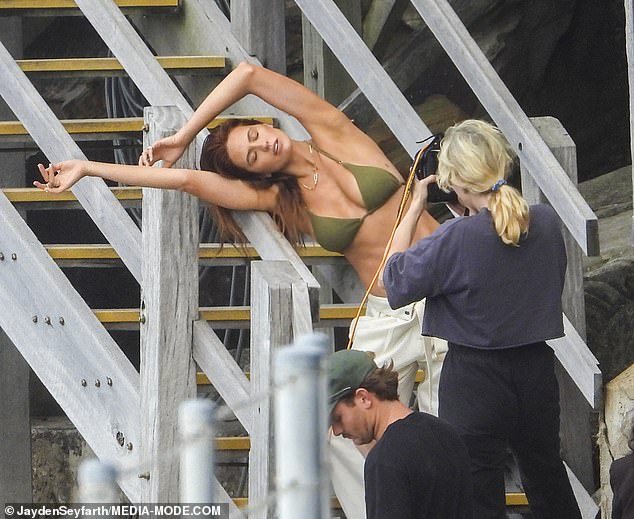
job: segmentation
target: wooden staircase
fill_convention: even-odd
[[[195,390],[195,384],[214,384],[229,406],[245,404],[243,399],[264,389],[266,371],[255,370],[251,381],[223,350],[212,328],[252,328],[252,344],[269,343],[272,348],[291,341],[293,334],[319,327],[347,326],[357,307],[353,304],[317,303],[319,285],[307,265],[315,272],[346,268],[341,257],[312,244],[296,251],[281,241],[269,217],[259,214],[242,215],[239,220],[252,245],[244,252],[212,243],[195,245],[199,265],[208,267],[243,265],[254,259],[284,261],[292,275],[304,284],[304,292],[290,303],[299,316],[292,325],[285,316],[276,316],[284,330],[281,335],[252,327],[261,321],[248,306],[195,308],[194,328],[188,337],[199,369],[192,373],[184,356],[174,372],[183,371],[183,385],[168,386],[164,365],[158,367],[156,377],[146,371],[139,376],[106,331],[143,328],[146,319],[156,322],[148,307],[107,309],[89,308],[58,269],[125,267],[145,292],[156,289],[143,273],[143,251],[150,247],[124,209],[146,207],[142,190],[83,181],[73,192],[54,195],[18,185],[3,189],[5,203],[0,203],[0,212],[9,225],[0,242],[5,258],[0,264],[0,277],[12,291],[0,316],[0,324],[47,387],[63,386],[54,395],[98,455],[129,465],[140,465],[149,452],[137,448],[120,450],[110,431],[123,431],[134,447],[155,441],[159,452],[170,436],[147,426],[149,392],[181,398]],[[223,15],[210,0],[53,0],[6,0],[0,3],[0,16],[85,15],[117,58],[95,58],[14,60],[0,45],[0,74],[8,80],[0,90],[20,121],[0,121],[0,143],[24,144],[34,141],[51,162],[84,155],[76,142],[130,138],[149,139],[156,123],[140,118],[57,120],[28,81],[31,76],[88,77],[129,76],[152,106],[176,106],[186,118],[193,112],[188,100],[169,78],[173,75],[188,76],[189,97],[196,104],[209,89],[204,79],[222,74],[242,60],[254,60],[234,38]],[[388,97],[390,110],[380,111],[409,154],[415,152],[416,141],[429,132],[375,62],[357,41],[330,0],[297,0],[307,18],[331,46],[372,103],[381,108]],[[42,245],[16,213],[47,209],[86,210],[109,244]],[[150,40],[152,15],[161,15],[161,25],[153,30],[166,33],[163,23],[182,24],[183,4],[187,3],[186,26],[214,34],[213,42],[203,40],[195,51],[176,56],[179,46],[196,46],[191,42],[151,41],[162,57],[154,56],[120,10],[125,10]],[[539,179],[539,187],[562,204],[563,219],[586,252],[596,252],[592,220],[563,179],[554,186]],[[250,437],[218,437],[216,446],[221,450],[250,451],[253,473],[266,474],[268,467],[268,443],[263,442],[269,420],[236,413]],[[252,116],[278,124],[292,136],[303,136],[303,129],[294,121],[254,99],[246,99],[235,107],[238,116]],[[85,364],[96,373],[116,373],[112,394],[85,391],[76,382],[86,376]],[[136,480],[121,485],[132,502],[166,496],[159,483]],[[502,117],[510,131],[527,148],[541,149],[536,136],[505,113]],[[537,172],[546,161],[549,171],[559,172],[562,168],[547,159],[521,158]],[[271,481],[266,477],[249,491],[253,500],[264,499]],[[526,506],[526,499],[522,493],[508,493],[508,506]],[[497,92],[490,115],[508,100]],[[76,359],[75,355],[88,343],[94,352]],[[338,42],[354,42],[356,50],[340,49]],[[19,268],[2,274],[1,263]],[[233,500],[239,508],[247,505],[245,497]],[[36,290],[24,290],[31,282],[43,285]],[[47,315],[47,308],[58,308],[60,315]],[[181,200],[148,203],[186,204]],[[426,2],[412,2],[421,12]],[[387,84],[383,92],[376,91],[376,84]],[[441,7],[428,8],[432,18]],[[254,517],[267,517],[266,511],[257,511]],[[44,342],[48,351],[36,350]],[[265,366],[269,359],[264,356],[259,361]]]

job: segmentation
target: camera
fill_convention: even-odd
[[[438,154],[440,150],[440,143],[442,138],[442,134],[437,134],[432,136],[431,142],[425,147],[420,150],[415,158],[416,170],[415,169],[416,177],[420,180],[436,173],[438,165]],[[454,191],[446,192],[440,189],[436,183],[432,183],[428,185],[428,197],[427,199],[429,203],[444,203],[457,202],[457,195]]]

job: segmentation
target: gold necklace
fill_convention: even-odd
[[[308,146],[311,158],[313,171],[313,186],[309,186],[300,181],[300,183],[304,188],[310,191],[315,190],[317,186],[319,179],[319,173],[313,153],[313,147],[311,142],[307,141],[306,142]]]

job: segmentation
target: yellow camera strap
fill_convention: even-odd
[[[397,229],[402,219],[405,212],[406,203],[409,197],[413,181],[415,177],[417,168],[420,161],[427,146],[419,150],[409,171],[409,175],[406,184],[395,221],[385,248],[383,256],[375,273],[360,303],[354,318],[346,349],[350,349],[353,343],[359,319],[366,304],[371,291],[375,285],[382,270],[388,258],[388,254],[390,249]]]

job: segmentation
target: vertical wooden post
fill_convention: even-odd
[[[590,492],[594,492],[594,482],[592,456],[592,439],[594,435],[591,426],[589,405],[565,370],[559,364],[557,371],[560,388],[561,410],[561,424],[560,433],[562,444],[562,456],[584,487]],[[564,312],[581,337],[585,340],[586,332],[583,278],[582,251],[568,230],[564,228],[563,232],[568,261],[564,291],[562,298]],[[561,165],[576,185],[577,179],[576,147],[571,138],[558,120],[551,117],[531,118],[534,125]],[[529,204],[539,203],[546,200],[530,175],[527,173],[522,175],[522,191]]]
[[[303,324],[297,324],[302,330],[294,330],[292,322],[299,323],[293,308],[296,299],[300,299],[308,305],[304,310],[310,324],[310,312],[307,287],[290,263],[282,261],[256,261],[252,263],[251,288],[251,397],[254,404],[251,434],[251,447],[249,455],[249,506],[254,508],[249,515],[249,519],[267,519],[271,516],[265,504],[274,480],[273,436],[271,400],[271,361],[272,353],[276,348],[292,343],[294,333],[303,333],[307,331]],[[301,291],[302,285],[306,297],[293,296],[294,291]]]
[[[144,476],[141,495],[143,502],[178,502],[178,458],[175,454],[178,404],[196,396],[195,367],[192,356],[192,327],[198,313],[198,199],[189,195],[175,191],[152,189],[143,189],[142,249],[141,352],[141,420],[142,460],[150,469]],[[186,121],[176,107],[147,107],[145,111],[145,121],[149,129],[144,139],[145,146],[179,129]],[[175,167],[194,167],[195,153],[192,144]]]
[[[264,66],[285,75],[286,71],[285,17],[285,0],[231,0],[231,30],[236,38],[250,55],[257,57]]]
[[[31,441],[29,395],[29,384],[30,368],[22,356],[4,332],[0,328],[0,396],[0,428],[5,439],[0,446],[0,458],[7,469],[0,471],[0,502],[30,502],[32,498],[31,473]],[[25,154],[21,152],[2,152],[3,171],[0,177],[0,187],[23,187],[25,180]],[[16,59],[22,56],[22,25],[20,17],[0,18],[0,32],[4,43]],[[0,98],[0,117],[6,120],[16,117]]]
[[[634,4],[633,0],[624,0],[625,14],[625,30],[626,50],[628,69],[629,101],[630,121],[631,162],[634,166]],[[633,217],[631,235],[631,242],[634,246],[634,214]],[[632,177],[634,181],[634,167],[632,167]],[[634,182],[633,184],[633,202],[634,200]]]
[[[331,103],[337,105],[356,89],[355,83],[312,25],[304,15],[302,15],[303,52],[304,72],[304,85],[306,86]],[[356,31],[361,35],[362,27],[361,5],[359,0],[335,0],[336,4]]]

